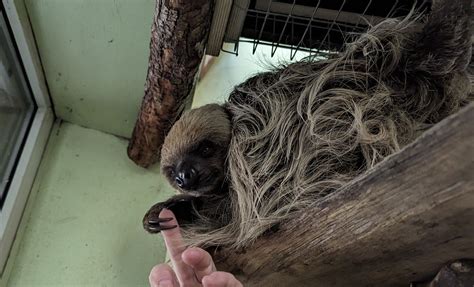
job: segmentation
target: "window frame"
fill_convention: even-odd
[[[20,61],[23,65],[26,75],[26,80],[30,86],[32,94],[37,106],[30,128],[25,140],[2,208],[0,212],[0,279],[4,279],[6,263],[11,254],[11,249],[17,233],[20,222],[44,151],[55,119],[47,87],[45,78],[24,2],[24,0],[1,0],[6,16],[5,20],[11,28],[13,39],[18,49]]]

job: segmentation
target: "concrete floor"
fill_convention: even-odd
[[[26,226],[10,276],[8,286],[83,286],[87,285],[100,286],[147,286],[147,274],[153,265],[164,260],[165,253],[161,237],[146,234],[141,227],[141,219],[145,211],[154,203],[164,199],[173,193],[158,173],[157,168],[147,170],[139,168],[128,159],[125,152],[128,141],[113,136],[67,123],[57,124],[53,131],[46,154],[42,163],[36,187],[34,201]]]

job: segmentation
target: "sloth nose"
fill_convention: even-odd
[[[197,174],[196,170],[192,167],[188,168],[184,168],[180,170],[175,178],[175,181],[178,187],[185,189],[192,187],[196,181],[197,175]]]

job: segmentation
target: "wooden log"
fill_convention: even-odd
[[[159,161],[161,147],[165,137],[174,123],[180,116],[188,102],[192,100],[191,94],[200,63],[203,58],[212,16],[213,0],[195,0],[191,1],[179,0],[157,0],[155,10],[151,34],[149,64],[145,88],[145,93],[140,111],[128,148],[128,156],[137,164],[143,167],[147,167]]]
[[[377,166],[373,170],[289,221],[282,224],[278,231],[260,239],[245,250],[219,250],[213,255],[219,269],[232,272],[247,286],[407,286],[412,282],[423,281],[434,277],[436,273],[445,263],[458,258],[474,258],[474,103],[429,130],[413,143]]]

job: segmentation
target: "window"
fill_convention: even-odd
[[[35,106],[28,86],[25,80],[23,70],[18,60],[17,52],[14,48],[4,16],[0,14],[0,205],[1,207],[6,196],[7,189],[12,177],[16,161],[33,115],[35,110]]]
[[[2,278],[8,257],[11,255],[11,247],[17,233],[19,224],[47,141],[51,130],[54,119],[39,58],[23,0],[0,0],[0,197],[0,278]]]

